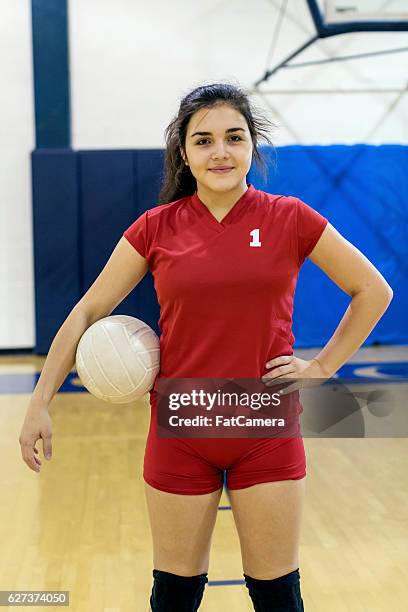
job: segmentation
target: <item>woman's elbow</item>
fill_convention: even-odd
[[[384,280],[376,289],[376,299],[379,305],[383,305],[384,311],[387,309],[393,298],[393,291],[391,286]]]
[[[392,301],[393,297],[393,290],[391,286],[384,280],[383,289],[385,300],[386,298],[387,303],[389,303]]]
[[[393,298],[393,290],[392,288],[383,277],[379,278],[378,277],[374,279],[370,279],[370,281],[365,283],[364,287],[362,287],[353,294],[352,297],[357,294],[366,295],[369,300],[373,303],[375,302],[379,307],[383,306],[385,311]]]

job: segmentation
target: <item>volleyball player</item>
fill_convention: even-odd
[[[41,464],[34,443],[42,436],[45,451],[52,449],[47,405],[73,364],[76,346],[85,329],[97,319],[109,315],[150,269],[153,275],[160,308],[160,378],[255,378],[269,383],[276,378],[329,378],[357,351],[387,308],[393,292],[378,270],[319,213],[295,196],[274,195],[257,189],[246,180],[252,161],[265,165],[258,148],[261,138],[271,144],[269,133],[273,124],[255,108],[242,88],[225,82],[200,86],[183,97],[177,114],[166,129],[165,174],[157,205],[143,213],[126,229],[101,274],[74,309],[55,338],[33,396],[20,439],[24,461],[37,472]],[[145,452],[143,474],[153,542],[153,585],[150,602],[152,612],[192,612],[198,610],[207,581],[211,540],[226,469],[230,501],[240,541],[245,582],[256,611],[304,611],[300,588],[299,543],[306,474],[305,450],[301,436],[285,438],[160,438],[157,431],[157,388],[150,391],[151,419]],[[353,299],[331,338],[312,360],[303,360],[293,354],[292,309],[298,273],[307,256]]]

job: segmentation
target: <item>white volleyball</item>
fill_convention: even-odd
[[[88,391],[98,398],[113,403],[126,403],[139,399],[153,387],[155,379],[160,369],[160,359],[159,338],[152,328],[140,319],[126,315],[114,315],[100,319],[89,327],[82,336],[78,344],[76,354],[76,367],[78,375],[82,383]]]

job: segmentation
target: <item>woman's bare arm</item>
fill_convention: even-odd
[[[144,277],[148,268],[147,261],[130,244],[123,236],[117,244],[105,266],[93,284],[71,311],[54,338],[47,356],[39,379],[31,397],[19,438],[22,457],[29,468],[36,472],[40,471],[41,463],[35,443],[42,438],[44,456],[50,461],[52,454],[52,427],[48,406],[75,363],[76,351],[81,336],[92,323],[110,314],[114,309]]]
[[[332,281],[346,293],[352,297],[350,304],[330,340],[316,356],[323,370],[327,376],[332,376],[361,346],[386,310],[392,299],[393,295],[392,289],[381,274],[369,260],[353,245],[348,241],[329,223],[323,232],[318,242],[308,257],[312,261],[323,270]]]
[[[35,389],[32,395],[32,405],[50,403],[75,363],[75,358],[77,346],[81,337],[88,327],[98,320],[110,314],[142,279],[148,270],[147,262],[123,236],[117,244],[106,264],[92,285],[72,310],[56,334],[51,345]]]

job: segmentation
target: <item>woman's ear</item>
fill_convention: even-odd
[[[188,164],[186,156],[182,148],[180,148],[181,155],[183,159],[185,164],[188,166],[190,164]]]

